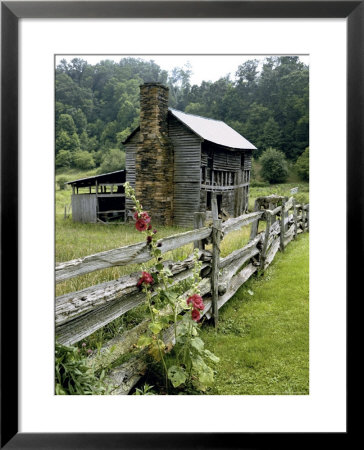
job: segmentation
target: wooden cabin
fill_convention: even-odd
[[[72,189],[72,217],[75,222],[91,223],[117,221],[126,221],[125,196],[124,190],[125,176],[125,169],[113,172],[80,179],[68,182],[67,184],[71,185]]]
[[[124,142],[126,153],[126,179],[135,189],[137,197],[141,202],[145,210],[151,214],[155,222],[192,227],[195,212],[211,212],[212,198],[215,197],[220,215],[235,217],[244,213],[248,206],[250,174],[252,152],[256,147],[224,122],[185,113],[168,107],[168,88],[158,83],[145,83],[140,88],[140,125]],[[131,214],[133,206],[129,199],[126,199],[126,210]]]

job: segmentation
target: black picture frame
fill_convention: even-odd
[[[185,2],[137,1],[51,2],[43,1],[33,2],[1,1],[1,336],[1,448],[12,449],[137,449],[146,447],[151,449],[258,448],[279,437],[279,447],[285,447],[297,438],[297,434],[215,433],[69,433],[63,434],[18,432],[18,327],[16,319],[18,314],[18,204],[18,22],[20,18],[256,18],[347,18],[347,72],[348,76],[347,95],[347,286],[347,302],[362,290],[360,284],[363,268],[363,254],[364,184],[361,177],[364,172],[363,154],[364,135],[364,1],[203,1]],[[316,444],[324,439],[327,445],[327,435],[315,433]],[[304,433],[299,442],[305,444],[311,433]],[[347,433],[338,433],[336,440],[349,437]]]

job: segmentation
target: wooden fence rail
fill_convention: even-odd
[[[273,260],[278,250],[282,251],[298,234],[309,230],[309,205],[296,204],[295,199],[278,196],[259,197],[255,203],[254,212],[230,219],[222,223],[215,210],[213,225],[205,226],[202,214],[196,212],[195,225],[196,229],[159,240],[161,251],[165,253],[191,243],[199,250],[199,258],[202,263],[200,288],[201,294],[204,298],[205,308],[202,314],[209,318],[213,318],[216,326],[218,321],[218,311],[255,272],[265,270]],[[144,294],[137,288],[137,282],[140,276],[139,272],[126,275],[121,278],[57,297],[55,304],[55,330],[58,343],[67,345],[76,343],[117,318],[145,302]],[[147,244],[143,242],[56,264],[56,282],[58,283],[77,276],[110,267],[146,262],[150,260],[151,256]],[[124,356],[130,353],[139,337],[147,328],[150,319],[145,319],[133,328],[108,342],[97,354],[89,359],[90,365],[97,369],[108,367]],[[113,394],[127,394],[146,369],[145,352],[141,351],[110,372],[109,381],[116,385]],[[252,223],[250,240],[246,245],[223,258],[220,257],[220,242],[228,234]],[[164,266],[170,269],[173,285],[192,276],[194,264],[192,254],[183,261],[164,261]],[[174,334],[167,330],[163,338],[166,343],[173,343]],[[266,223],[265,230],[258,233],[260,220]],[[206,243],[212,244],[212,251],[205,250]],[[189,293],[185,292],[182,297],[187,299]]]

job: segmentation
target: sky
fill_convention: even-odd
[[[202,81],[215,81],[231,73],[231,78],[234,79],[234,75],[239,65],[248,60],[253,59],[264,60],[264,58],[270,55],[194,55],[187,55],[56,55],[56,65],[62,59],[70,60],[77,57],[87,61],[89,64],[93,65],[105,59],[113,60],[118,63],[124,57],[134,57],[146,60],[154,60],[162,69],[166,70],[170,73],[173,68],[178,67],[184,67],[188,62],[191,66],[192,74],[190,79],[191,85],[195,84],[200,85]],[[309,55],[300,55],[300,60],[308,65],[309,63]]]

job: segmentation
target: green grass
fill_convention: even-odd
[[[308,302],[309,286],[309,236],[305,233],[289,244],[284,253],[278,253],[275,259],[264,275],[258,278],[254,277],[238,290],[236,294],[219,312],[219,324],[217,333],[212,326],[202,327],[201,337],[205,342],[206,347],[220,357],[220,362],[217,366],[216,382],[209,395],[285,395],[289,394],[300,395],[309,393],[309,306]]]

